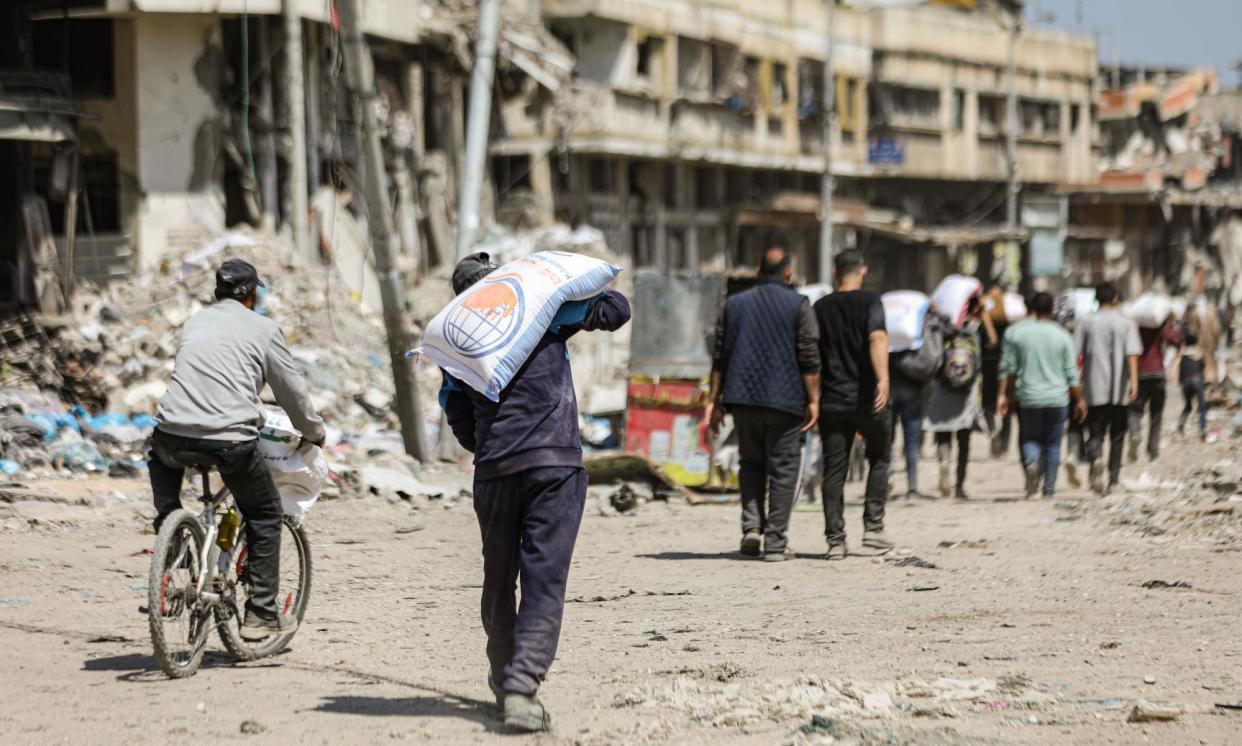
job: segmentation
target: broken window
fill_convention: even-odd
[[[678,87],[681,92],[705,94],[712,90],[712,73],[711,44],[686,37],[678,37]]]
[[[1019,134],[1035,137],[1055,137],[1059,134],[1060,111],[1059,103],[1055,102],[1028,100],[1019,101]]]
[[[1000,134],[1004,127],[1006,106],[1004,98],[1000,96],[980,94],[978,98],[979,118],[979,132],[981,136],[991,136]]]
[[[771,108],[778,108],[783,106],[788,97],[787,74],[787,65],[780,63],[774,63],[772,70],[772,83]]]
[[[111,99],[115,92],[114,67],[114,26],[112,18],[93,19],[58,19],[39,21],[31,24],[32,54],[35,67],[50,70],[67,70],[75,96],[84,99]],[[65,38],[66,26],[68,33],[67,44]]]
[[[955,132],[960,132],[964,130],[965,116],[965,102],[966,94],[963,88],[954,88],[952,94],[952,127]]]
[[[798,78],[797,85],[798,99],[797,116],[802,119],[818,116],[821,111],[823,76],[823,62],[807,59],[800,59],[798,63]]]
[[[735,46],[719,42],[711,42],[711,88],[717,97],[726,99],[730,96],[734,84],[737,79],[740,67],[740,56]]]
[[[121,231],[120,176],[115,153],[82,155],[79,162],[79,193],[78,232],[117,232]],[[54,157],[40,157],[36,154],[34,173],[36,192],[47,196],[47,204],[53,231],[57,235],[64,235],[64,205],[66,196],[63,191],[53,188]]]
[[[593,158],[588,161],[588,184],[591,194],[611,194],[615,191],[613,170],[611,160],[607,158]]]
[[[531,170],[530,157],[526,155],[515,155],[513,156],[496,156],[492,158],[492,175],[498,197],[510,191],[516,189],[532,189],[530,177]]]
[[[694,169],[696,208],[707,209],[720,207],[719,192],[720,171],[716,167],[706,166],[699,166]]]
[[[874,87],[872,119],[880,126],[903,127],[914,127],[924,129],[940,129],[940,94],[938,90],[887,84],[881,84]]]
[[[639,40],[637,47],[636,64],[635,72],[638,77],[650,80],[657,76],[658,68],[662,55],[664,41],[658,36],[645,36]]]

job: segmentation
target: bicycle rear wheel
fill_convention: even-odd
[[[201,662],[212,621],[212,612],[196,595],[200,577],[205,540],[205,529],[193,513],[183,509],[173,512],[165,520],[155,542],[148,585],[148,613],[154,656],[162,671],[172,679],[193,676]]]
[[[226,649],[239,660],[253,660],[277,654],[286,648],[296,632],[273,636],[259,642],[251,642],[241,639],[240,630],[250,589],[245,539],[243,535],[239,540],[228,574],[228,584],[233,590],[232,599],[227,599],[217,608],[216,613],[221,639]],[[296,619],[300,625],[305,613],[311,592],[312,563],[309,542],[303,527],[287,516],[282,520],[279,583],[277,597],[278,611],[284,616]]]

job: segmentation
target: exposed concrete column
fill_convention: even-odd
[[[551,224],[555,218],[555,203],[552,179],[552,154],[547,150],[532,150],[528,155],[531,164],[529,176],[532,189],[537,201],[538,221],[542,224]]]
[[[291,230],[294,242],[300,254],[310,256],[314,253],[308,226],[308,163],[306,138],[307,120],[301,17],[296,8],[296,0],[284,0],[282,10],[283,14],[285,73],[282,85],[287,106],[284,125],[288,133],[288,174],[285,192],[285,219]]]
[[[311,23],[308,28],[309,58],[304,54],[298,58],[308,60],[305,70],[305,136],[303,147],[305,151],[306,175],[308,193],[313,194],[317,191],[321,182],[320,138],[321,126],[320,83],[320,25]],[[315,254],[314,238],[309,238],[306,250]],[[293,171],[291,170],[289,181],[293,181]],[[294,211],[291,205],[290,214],[293,217]],[[296,193],[291,197],[296,200]],[[296,222],[290,224],[297,226]]]
[[[425,153],[425,107],[424,72],[423,67],[420,63],[414,62],[406,65],[405,85],[407,100],[407,112],[412,120],[415,131],[411,146],[417,164],[421,164]]]
[[[966,165],[967,173],[973,177],[977,178],[980,170],[979,145],[979,100],[977,91],[972,89],[966,91],[963,104],[963,133],[965,140]]]
[[[270,232],[275,231],[279,215],[278,205],[279,201],[276,147],[275,139],[276,119],[275,115],[272,66],[266,63],[271,59],[270,48],[270,27],[268,16],[259,16],[257,20],[258,50],[258,61],[262,67],[258,83],[258,110],[264,126],[258,141],[258,178],[261,197],[262,229]]]
[[[614,159],[616,174],[614,181],[614,187],[617,204],[617,232],[620,238],[616,249],[626,261],[632,263],[634,258],[634,249],[632,237],[632,216],[630,210],[630,198],[629,161],[621,156]]]

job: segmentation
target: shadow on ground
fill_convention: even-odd
[[[483,725],[489,732],[502,732],[502,723],[498,711],[493,703],[446,694],[434,696],[394,697],[380,697],[344,695],[327,697],[322,703],[315,707],[315,711],[341,714],[401,717],[458,718]]]

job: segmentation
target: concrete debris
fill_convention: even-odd
[[[229,232],[180,257],[169,257],[155,270],[102,288],[82,287],[67,318],[28,333],[57,376],[49,381],[32,380],[19,365],[0,365],[0,457],[19,466],[21,477],[35,478],[62,471],[132,473],[145,467],[145,441],[155,424],[152,416],[167,387],[181,326],[199,310],[213,302],[214,270],[225,258],[238,257],[253,263],[267,286],[261,290],[259,312],[279,322],[292,353],[313,390],[315,403],[330,428],[325,453],[339,482],[349,467],[373,463],[376,451],[405,457],[391,395],[392,381],[381,319],[363,310],[351,289],[339,280],[336,268],[309,263],[282,239],[257,233]],[[446,490],[418,483],[404,463],[403,481],[377,471],[360,491],[441,496]],[[440,374],[433,367],[418,371],[428,432],[438,430]]]
[[[1127,719],[1130,722],[1140,723],[1145,722],[1166,722],[1178,720],[1182,713],[1182,709],[1171,706],[1163,706],[1140,700],[1132,708]]]

